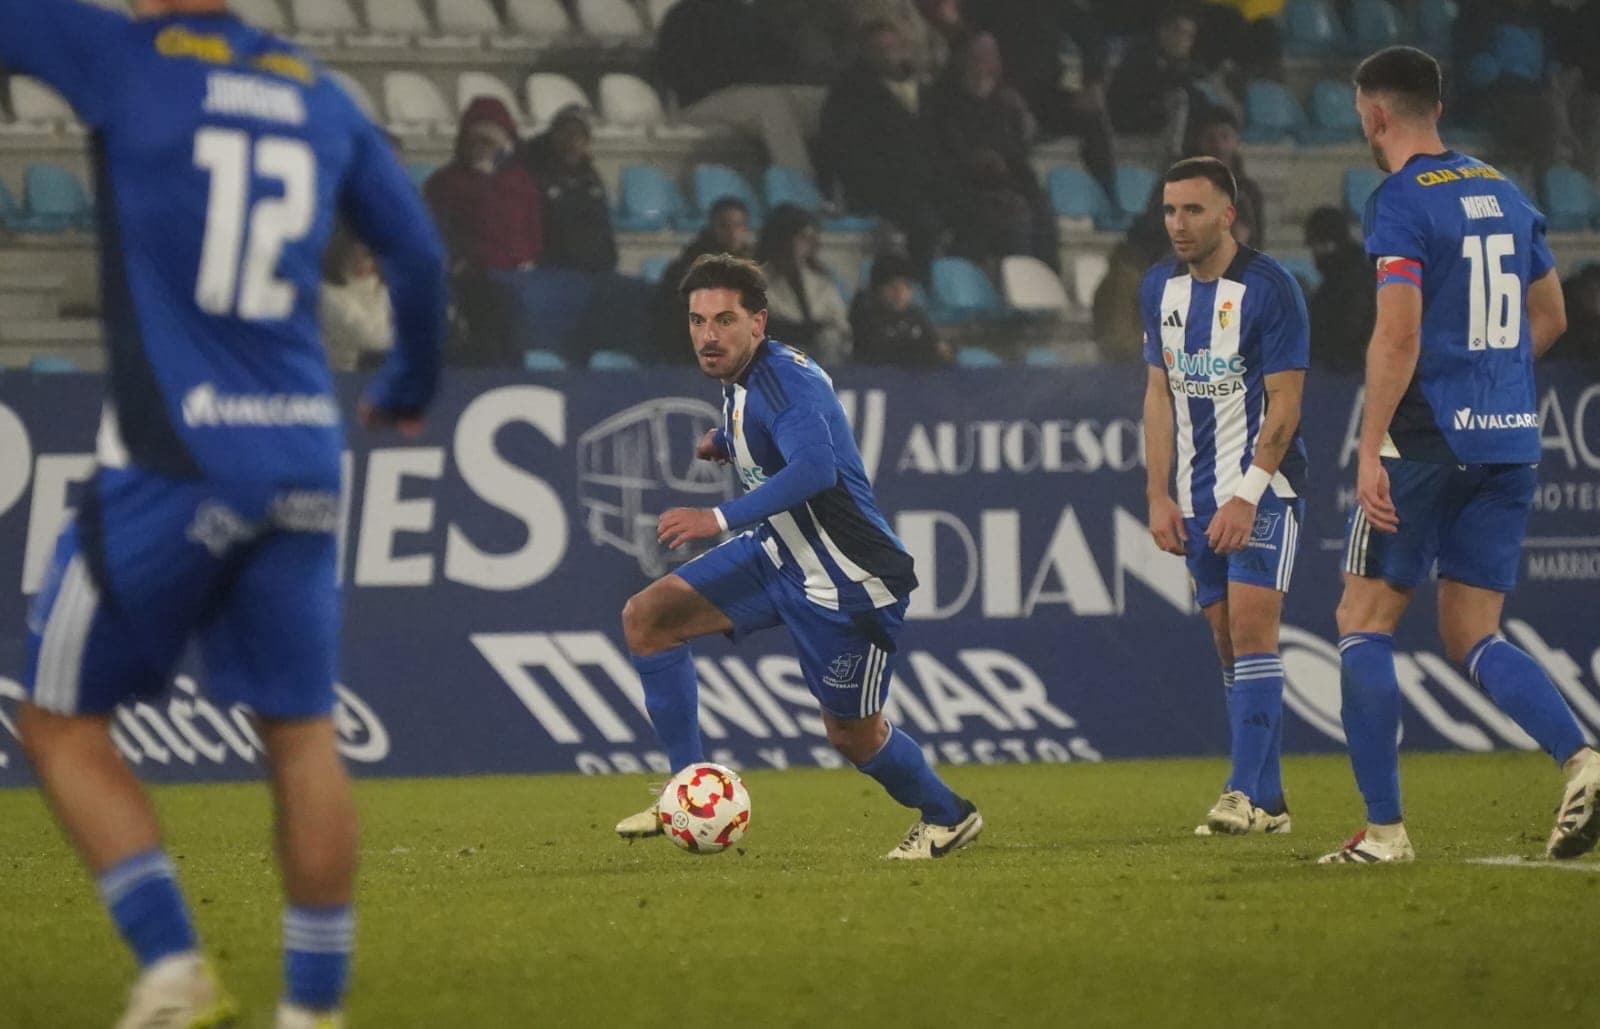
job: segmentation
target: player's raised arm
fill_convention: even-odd
[[[128,29],[128,17],[78,0],[0,0],[0,60],[11,70],[39,78],[61,93],[83,121],[92,126],[102,125],[109,100],[115,95],[119,36]]]
[[[1163,551],[1177,555],[1185,554],[1185,536],[1182,513],[1171,495],[1171,482],[1175,452],[1174,414],[1167,374],[1163,369],[1152,366],[1147,369],[1147,384],[1143,406],[1149,524],[1153,538]]]
[[[1564,297],[1558,273],[1552,268],[1541,277],[1531,283],[1528,289],[1526,309],[1528,314],[1530,337],[1535,360],[1543,358],[1567,329],[1567,322]]]
[[[372,427],[393,423],[410,430],[420,429],[420,418],[437,388],[445,337],[448,301],[444,249],[429,214],[388,143],[376,128],[368,123],[361,131],[358,156],[343,192],[343,211],[357,234],[381,262],[395,314],[396,344],[363,404],[362,421]]]

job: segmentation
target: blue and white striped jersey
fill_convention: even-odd
[[[1177,452],[1177,501],[1185,517],[1207,518],[1235,495],[1251,462],[1266,407],[1265,376],[1309,366],[1309,322],[1303,293],[1293,276],[1267,255],[1241,244],[1236,258],[1219,279],[1204,283],[1193,278],[1185,265],[1172,257],[1157,264],[1146,275],[1140,289],[1140,309],[1145,327],[1144,357],[1149,365],[1165,370],[1175,400]],[[1307,453],[1298,431],[1271,485],[1279,498],[1294,498],[1303,492]]]
[[[320,66],[288,44],[223,12],[135,19],[75,0],[0,0],[0,58],[9,68],[39,77],[62,93],[92,132],[109,370],[108,401],[98,449],[102,466],[138,468],[176,478],[338,488],[344,436],[317,316],[322,259],[337,217],[344,216],[383,264],[395,307],[397,346],[371,392],[378,408],[416,413],[430,400],[438,377],[447,303],[441,246],[425,209],[384,135]]]
[[[858,612],[890,606],[909,595],[916,585],[912,559],[879,510],[851,430],[830,378],[804,353],[768,339],[736,382],[724,387],[724,425],[720,440],[733,462],[746,494],[719,508],[731,529],[758,522],[757,538],[782,575],[801,588],[811,602],[831,610]],[[784,481],[802,475],[807,483],[792,491]],[[782,509],[772,511],[775,496]]]

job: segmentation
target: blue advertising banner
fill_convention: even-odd
[[[618,614],[627,596],[684,559],[655,545],[655,518],[669,506],[713,504],[733,493],[729,472],[693,459],[694,441],[718,417],[716,385],[690,370],[514,377],[485,373],[452,377],[420,441],[352,435],[341,563],[347,610],[339,724],[346,756],[359,772],[388,775],[664,770],[621,637]],[[921,581],[901,643],[906,656],[891,690],[890,713],[946,763],[1059,762],[1223,752],[1227,737],[1220,675],[1181,560],[1158,552],[1146,531],[1140,414],[1144,372],[1139,367],[914,374],[848,369],[835,378],[884,508],[916,560]],[[1551,367],[1541,385],[1542,485],[1505,631],[1547,668],[1587,727],[1600,731],[1600,640],[1592,614],[1600,581],[1600,387],[1576,368]],[[88,377],[8,376],[0,380],[0,786],[29,781],[12,729],[25,643],[25,610],[44,575],[54,538],[89,471],[101,386]],[[1345,517],[1351,506],[1357,384],[1312,376],[1303,426],[1313,457],[1307,528],[1284,619],[1288,751],[1332,751],[1342,746],[1334,620]],[[837,765],[784,633],[776,631],[735,646],[719,638],[695,645],[708,750],[733,766]],[[113,725],[120,750],[152,781],[199,781],[254,777],[260,750],[247,713],[208,701],[202,669],[190,668],[162,700],[120,710]],[[1532,743],[1437,652],[1432,599],[1421,595],[1397,645],[1409,748],[1532,748]],[[360,384],[341,383],[348,406]]]

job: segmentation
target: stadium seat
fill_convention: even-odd
[[[1050,170],[1047,186],[1053,209],[1061,217],[1094,221],[1098,226],[1112,217],[1111,204],[1098,181],[1082,168],[1075,166],[1059,166]]]
[[[999,368],[1004,366],[1004,361],[993,352],[982,347],[972,346],[963,346],[956,352],[956,366],[965,369],[980,369]]]
[[[591,111],[593,106],[584,92],[573,80],[561,73],[537,73],[530,74],[526,82],[529,115],[534,125],[540,127],[548,125],[554,115],[567,106],[576,104]]]
[[[1594,185],[1584,174],[1571,167],[1557,166],[1548,169],[1544,174],[1543,191],[1549,229],[1556,231],[1577,231],[1589,228],[1600,210]]]
[[[1068,296],[1061,280],[1052,269],[1037,258],[1021,255],[1003,257],[1001,264],[1001,279],[1006,301],[1012,308],[1031,313],[1063,313],[1068,307]]]
[[[630,371],[640,369],[640,362],[631,355],[618,351],[601,349],[591,354],[587,366],[590,370],[601,371]]]
[[[1116,219],[1119,227],[1125,227],[1144,212],[1150,203],[1160,177],[1155,171],[1145,166],[1125,163],[1118,165],[1115,175],[1116,196],[1114,206]]]
[[[92,229],[93,210],[89,197],[82,183],[67,169],[52,163],[30,164],[25,173],[26,230],[38,232],[63,232],[72,229]]]
[[[524,355],[523,364],[525,370],[531,372],[554,372],[567,370],[568,365],[565,359],[559,354],[553,351],[542,349],[528,350]]]
[[[347,0],[290,0],[290,13],[298,38],[303,38],[309,43],[318,43],[340,33],[360,32],[361,24]]]
[[[1070,287],[1070,294],[1080,308],[1086,309],[1092,308],[1094,295],[1109,271],[1109,260],[1105,254],[1093,253],[1078,253],[1073,256],[1066,270],[1066,279]]]
[[[715,203],[725,197],[732,196],[744,202],[748,207],[752,224],[758,221],[762,206],[755,192],[743,175],[726,165],[711,163],[697,164],[691,173],[692,195],[696,212],[705,217]]]
[[[1387,174],[1375,168],[1348,168],[1343,175],[1343,201],[1346,212],[1358,219],[1362,217],[1367,200],[1371,194],[1386,178]]]
[[[229,6],[242,20],[257,27],[280,33],[288,31],[290,24],[278,0],[231,0]]]
[[[651,29],[659,29],[666,16],[680,0],[649,0],[647,5]]]
[[[528,119],[514,90],[499,76],[483,71],[466,71],[461,73],[457,80],[456,94],[457,112],[464,112],[474,99],[485,96],[500,100],[505,106],[519,126],[526,126]]]
[[[645,259],[641,264],[639,276],[642,280],[651,283],[659,283],[662,279],[667,268],[671,265],[673,258],[665,255],[657,255]]]
[[[370,33],[381,36],[409,37],[426,35],[433,32],[434,28],[418,0],[380,0],[366,4],[367,26]],[[352,37],[349,42],[356,42],[356,37]]]
[[[993,286],[978,266],[961,257],[944,257],[934,261],[931,272],[931,280],[934,308],[931,313],[937,321],[947,322],[988,319],[1002,314],[1005,309]]]
[[[430,78],[415,71],[391,71],[384,76],[383,85],[384,106],[390,129],[400,135],[425,135],[433,131],[443,135],[453,135],[456,127],[456,116]]]
[[[0,181],[0,224],[13,231],[20,231],[25,221],[25,213],[14,194],[4,181]]]
[[[1311,256],[1284,256],[1278,259],[1281,265],[1301,282],[1308,296],[1320,285],[1322,277]]]
[[[427,181],[438,169],[440,165],[427,161],[412,161],[405,164],[408,176],[420,191],[425,187]]]
[[[637,9],[625,0],[577,0],[576,7],[577,19],[585,32],[593,37],[610,38],[642,37],[649,35]]]
[[[381,115],[370,92],[358,79],[346,72],[336,69],[329,69],[328,73],[332,79],[340,85],[351,98],[359,109],[374,121],[381,121]]]
[[[500,33],[502,29],[500,19],[489,0],[436,0],[436,12],[439,31],[446,34],[459,35],[488,35]]]
[[[82,371],[76,362],[64,356],[47,354],[40,354],[32,357],[29,362],[28,369],[34,373],[49,374],[76,373]]]
[[[1042,344],[1031,347],[1025,352],[1022,363],[1028,368],[1058,368],[1064,365],[1064,356],[1058,347],[1046,344]]]
[[[677,188],[658,167],[648,164],[630,164],[621,169],[618,209],[614,221],[615,227],[621,231],[653,231],[677,227],[687,228],[689,221],[683,200]]]
[[[1314,85],[1311,96],[1311,114],[1313,124],[1303,128],[1299,135],[1300,141],[1311,143],[1349,143],[1361,140],[1360,118],[1355,109],[1355,93],[1353,85],[1333,80],[1322,80]]]
[[[1412,34],[1418,46],[1440,58],[1447,59],[1453,48],[1454,26],[1460,10],[1454,0],[1419,0],[1414,9],[1414,28]]]
[[[865,231],[873,225],[871,219],[858,216],[823,217],[826,205],[823,197],[815,184],[804,171],[784,166],[771,165],[763,170],[762,190],[766,206],[771,209],[784,204],[797,206],[823,219],[823,229],[831,231]]]
[[[1245,141],[1253,143],[1272,143],[1295,137],[1304,129],[1306,122],[1305,115],[1298,101],[1283,84],[1268,80],[1255,79],[1249,82],[1246,89],[1246,126],[1242,136]]]
[[[11,107],[14,119],[12,126],[15,130],[30,133],[47,133],[65,131],[82,131],[75,114],[65,99],[53,89],[36,79],[27,76],[17,75],[11,78],[10,87]]]
[[[646,81],[632,74],[614,72],[601,75],[598,88],[600,113],[605,122],[615,125],[630,126],[654,126],[666,120],[662,103],[653,87]]]
[[[1343,34],[1326,0],[1288,0],[1283,12],[1285,50],[1292,56],[1307,57],[1325,57],[1343,48]]]
[[[508,25],[517,32],[534,37],[549,37],[569,34],[573,28],[570,18],[559,0],[507,0],[506,6]]]
[[[1352,0],[1349,9],[1349,47],[1351,52],[1362,56],[1399,42],[1401,37],[1400,19],[1397,10],[1386,0]]]

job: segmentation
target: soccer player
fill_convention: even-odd
[[[701,370],[723,384],[724,426],[709,431],[697,446],[700,459],[732,463],[747,493],[714,509],[670,509],[659,518],[659,539],[669,547],[748,529],[629,598],[622,615],[625,638],[644,689],[647,711],[675,772],[703,758],[694,664],[689,641],[722,632],[738,639],[756,631],[785,625],[795,643],[806,682],[819,703],[829,742],[901,804],[919,810],[920,817],[888,859],[937,859],[973,842],[984,826],[978,810],[941,781],[916,742],[882,715],[898,654],[896,642],[916,580],[911,559],[879,511],[846,417],[826,373],[802,353],[767,337],[767,283],[757,264],[724,254],[698,258],[679,287],[688,307],[688,327]],[[664,831],[654,806],[620,822],[615,830],[626,839],[660,834]]]
[[[1144,405],[1150,529],[1162,550],[1185,558],[1221,663],[1231,730],[1231,771],[1223,792],[1196,834],[1288,833],[1291,827],[1280,770],[1284,673],[1278,647],[1281,612],[1297,554],[1304,503],[1305,449],[1298,433],[1304,377],[1309,361],[1309,325],[1304,298],[1296,280],[1269,256],[1236,242],[1232,235],[1237,187],[1233,173],[1218,159],[1203,157],[1180,161],[1167,172],[1163,188],[1164,222],[1175,254],[1149,270],[1139,291],[1148,371]],[[1169,491],[1176,439],[1177,500]]]
[[[1541,215],[1499,171],[1471,157],[1446,149],[1438,134],[1442,81],[1437,61],[1417,49],[1396,46],[1368,57],[1354,76],[1363,131],[1379,167],[1390,174],[1368,200],[1364,219],[1366,247],[1377,266],[1377,317],[1367,356],[1365,403],[1358,448],[1358,502],[1348,526],[1343,595],[1337,611],[1342,669],[1342,717],[1355,776],[1366,803],[1368,826],[1323,863],[1364,863],[1413,860],[1400,802],[1397,744],[1401,708],[1391,639],[1416,587],[1437,568],[1440,635],[1447,654],[1566,771],[1567,781],[1548,846],[1551,857],[1571,858],[1591,850],[1600,831],[1600,761],[1563,699],[1535,660],[1498,634],[1504,599],[1515,583],[1541,448],[1532,364],[1565,330],[1563,298]]]
[[[343,441],[340,413],[316,321],[321,259],[336,217],[342,214],[383,263],[395,306],[398,345],[360,408],[363,423],[415,432],[436,385],[446,310],[442,248],[414,189],[382,134],[323,71],[288,45],[235,19],[220,0],[136,0],[137,19],[73,0],[0,0],[0,61],[53,84],[90,128],[97,179],[102,292],[110,369],[95,470],[33,610],[20,737],[47,799],[99,888],[104,905],[143,969],[120,1027],[212,1026],[231,1017],[235,1008],[204,958],[151,804],[113,745],[109,724],[116,704],[152,698],[166,688],[186,643],[197,642],[213,699],[252,708],[268,765],[276,811],[276,845],[287,901],[283,919],[285,987],[276,1022],[282,1028],[338,1025],[354,930],[355,813],[332,718],[339,623],[336,552]]]

